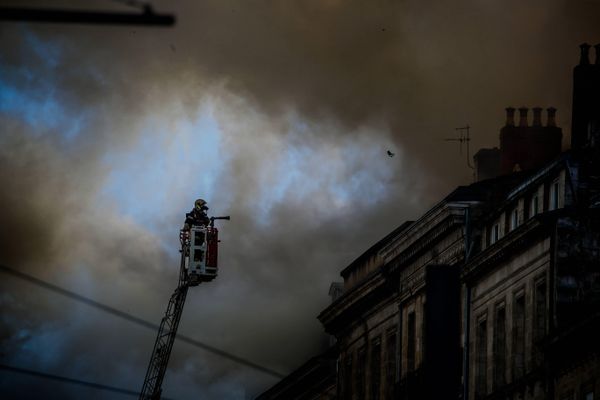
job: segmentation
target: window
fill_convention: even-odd
[[[407,324],[407,372],[413,372],[415,368],[415,363],[416,341],[416,326],[415,313],[411,311],[408,315]]]
[[[494,373],[493,380],[495,389],[499,388],[506,383],[505,375],[506,377],[506,313],[504,305],[497,307],[496,308],[494,324],[493,354],[494,360]]]
[[[511,231],[517,228],[518,226],[518,208],[516,208],[511,212],[510,223],[510,229]]]
[[[546,298],[546,284],[545,280],[541,280],[536,283],[535,290],[535,329],[534,333],[536,340],[540,340],[545,336],[546,330],[546,317],[547,313]]]
[[[385,399],[390,399],[393,397],[395,380],[396,376],[396,355],[397,347],[396,342],[397,338],[395,329],[394,331],[389,332],[386,339],[386,347],[387,345],[386,357],[385,387],[386,396],[385,394]]]
[[[344,363],[343,376],[343,394],[342,398],[347,400],[351,400],[352,396],[352,385],[353,381],[352,376],[352,354],[347,355]]]
[[[546,319],[547,315],[546,296],[547,298],[546,289],[546,284],[545,280],[540,280],[535,284],[534,300],[535,304],[534,326],[534,360],[537,365],[541,365],[543,361],[543,353],[539,343],[544,337],[546,333]]]
[[[559,207],[560,188],[558,180],[552,183],[550,190],[549,209],[552,210],[558,209]]]
[[[358,351],[357,355],[356,376],[356,391],[358,399],[365,399],[365,375],[366,357],[366,353],[364,345]]]
[[[491,231],[491,244],[492,244],[498,241],[499,237],[499,223],[495,223],[492,228]]]
[[[585,383],[581,385],[580,390],[580,396],[581,400],[594,400],[594,382],[593,380]]]
[[[373,339],[371,347],[370,374],[370,400],[380,400],[381,364],[381,340],[378,336],[378,338]]]
[[[476,388],[475,386],[476,398],[484,397],[487,392],[487,319],[480,319],[477,324],[476,329],[476,363],[475,380]]]
[[[513,343],[512,350],[513,364],[512,362],[513,370],[513,381],[524,376],[525,364],[525,297],[523,293],[520,296],[516,297],[513,303]]]
[[[530,217],[532,217],[538,214],[539,212],[539,198],[538,194],[536,194],[531,198],[530,213]]]

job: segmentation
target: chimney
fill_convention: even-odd
[[[515,108],[511,107],[508,107],[504,110],[506,110],[506,126],[514,126],[514,120]]]
[[[533,121],[532,126],[537,127],[538,127],[542,126],[541,119],[542,108],[540,107],[535,107],[531,110],[533,110]]]
[[[519,116],[520,118],[519,123],[519,127],[527,127],[528,125],[527,116],[528,112],[528,108],[526,107],[523,107],[519,108]]]
[[[573,94],[571,119],[572,123],[571,128],[571,148],[574,154],[578,156],[583,156],[583,154],[590,143],[590,134],[600,126],[600,118],[598,110],[600,110],[600,66],[599,54],[600,46],[595,46],[596,54],[595,65],[590,65],[589,54],[590,45],[586,43],[580,44],[581,54],[580,64],[576,66],[573,71]]]
[[[500,131],[500,168],[499,175],[514,173],[516,165],[522,170],[530,170],[538,168],[549,162],[561,153],[562,130],[556,126],[555,115],[556,109],[552,107],[548,108],[547,126],[542,126],[542,107],[533,107],[533,124],[528,126],[528,107],[522,107],[518,109],[520,119],[518,127],[508,125],[511,119],[509,110],[507,107],[507,126],[502,127]],[[487,154],[482,152],[476,154],[476,167],[478,176],[484,176],[490,168],[485,165],[486,157],[491,159],[493,155],[489,149]]]
[[[555,117],[556,113],[556,108],[552,107],[548,107],[550,108],[547,108],[547,126],[550,127],[555,127],[556,125]]]
[[[581,52],[580,63],[579,65],[588,65],[590,64],[589,59],[589,50],[591,46],[586,43],[584,43],[580,45]]]

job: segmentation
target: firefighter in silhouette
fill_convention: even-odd
[[[209,226],[210,220],[206,213],[209,208],[206,205],[206,201],[202,199],[198,199],[195,201],[194,208],[188,213],[186,213],[186,217],[184,225],[183,230],[189,231],[192,225],[197,226]]]

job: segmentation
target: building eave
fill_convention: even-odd
[[[345,268],[340,272],[340,275],[345,278],[349,275],[350,272],[358,266],[367,261],[370,257],[378,255],[382,247],[392,238],[400,234],[411,226],[415,221],[406,221],[393,231],[377,242],[353,261]]]
[[[552,233],[547,229],[549,220],[555,220],[556,213],[545,213],[529,219],[525,223],[503,237],[495,243],[479,253],[466,263],[461,272],[461,279],[468,283],[474,281],[487,272],[500,262],[508,257],[514,256],[519,248],[526,246],[532,241],[545,235],[549,235]]]
[[[366,279],[359,284],[355,286],[321,312],[317,317],[322,324],[327,332],[334,335],[338,332],[339,327],[349,323],[360,316],[363,311],[372,307],[387,295],[391,289],[390,282],[384,274],[382,268],[379,268],[368,275]]]

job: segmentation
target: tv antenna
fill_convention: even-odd
[[[454,128],[458,132],[458,136],[453,138],[445,138],[444,141],[454,141],[459,142],[459,152],[462,156],[463,148],[463,144],[465,145],[466,149],[467,166],[471,169],[474,169],[470,162],[470,127],[468,124],[463,127]]]

